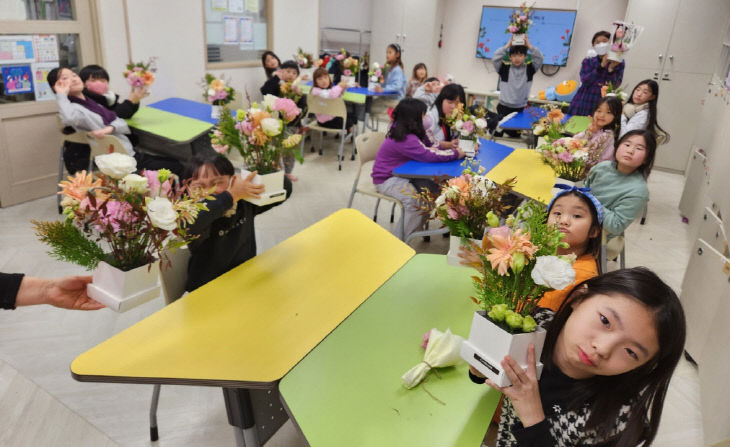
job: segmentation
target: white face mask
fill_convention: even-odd
[[[593,47],[597,55],[605,55],[608,51],[609,47],[609,43],[607,42],[603,42],[597,44]]]

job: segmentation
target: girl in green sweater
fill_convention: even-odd
[[[603,161],[592,168],[585,182],[585,186],[590,188],[594,196],[600,201],[604,208],[604,216],[603,227],[612,236],[620,235],[641,213],[649,198],[647,179],[654,162],[656,147],[656,140],[652,133],[646,130],[632,130],[623,135],[616,145],[614,160]]]

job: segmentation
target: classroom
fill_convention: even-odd
[[[0,0],[0,446],[399,446],[471,447],[632,445],[730,447],[730,390],[727,386],[730,278],[730,152],[724,149],[730,135],[730,0]]]

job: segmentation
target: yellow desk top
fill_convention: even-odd
[[[281,378],[414,255],[415,251],[358,211],[344,208],[304,230],[77,357],[71,364],[72,376],[81,381],[196,384],[235,387],[263,387]]]
[[[552,197],[552,190],[556,177],[554,170],[543,162],[541,154],[532,149],[516,149],[491,170],[484,175],[489,179],[500,184],[513,177],[517,178],[514,191],[523,195],[540,201],[547,204]]]

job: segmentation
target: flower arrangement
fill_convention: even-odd
[[[300,143],[302,137],[300,133],[288,134],[287,125],[296,119],[302,112],[290,98],[281,98],[271,95],[265,95],[262,104],[252,103],[248,110],[238,110],[235,119],[228,114],[222,113],[218,125],[211,135],[213,148],[219,153],[224,154],[229,153],[233,149],[238,150],[249,170],[256,170],[261,175],[279,171],[281,155],[292,154],[301,162],[300,152],[293,149]]]
[[[156,71],[155,59],[157,58],[151,57],[146,63],[144,62],[130,63],[126,65],[126,69],[123,74],[128,84],[134,87],[148,87],[154,82],[155,78],[154,74]]]
[[[186,196],[182,188],[176,190],[173,185],[173,176],[169,170],[143,171],[141,175],[134,174],[136,163],[134,158],[124,154],[112,153],[95,157],[95,162],[103,174],[95,178],[84,171],[78,172],[67,180],[60,182],[64,220],[49,222],[33,221],[34,228],[41,241],[49,245],[53,258],[78,264],[90,270],[95,269],[101,260],[121,270],[128,271],[164,258],[164,249],[184,246],[194,237],[186,232],[186,227],[194,222],[200,210],[208,210],[202,200],[208,194],[195,191]]]
[[[543,161],[551,167],[558,177],[574,182],[584,180],[587,174],[594,165],[598,162],[600,155],[600,151],[588,148],[586,139],[579,139],[572,137],[562,137],[555,140],[540,145],[535,149],[543,156]]]
[[[526,3],[522,3],[519,9],[514,10],[510,17],[510,22],[507,29],[506,28],[505,33],[518,34],[527,34],[529,27],[533,22],[531,18],[534,12]]]
[[[452,112],[452,113],[444,118],[444,122],[452,129],[458,132],[460,139],[474,140],[487,136],[487,131],[486,110],[482,107],[477,107],[470,111],[464,111],[464,104],[459,104]]]
[[[614,87],[613,84],[609,81],[601,87],[601,97],[611,96],[615,96],[624,103],[628,99],[628,95],[622,87]]]
[[[562,122],[565,116],[559,107],[552,106],[547,108],[547,112],[545,116],[536,121],[533,125],[533,134],[537,136],[542,136],[546,142],[550,143],[563,137],[564,129]]]
[[[379,83],[382,76],[383,76],[384,70],[378,62],[373,62],[371,68],[368,73],[369,78],[369,82],[374,83]],[[386,66],[387,68],[387,63]]]
[[[342,75],[345,76],[356,76],[359,71],[359,60],[347,55],[347,53],[343,48],[340,53],[336,55],[336,59],[339,63]]]
[[[480,245],[472,247],[481,260],[472,265],[480,271],[481,277],[472,277],[477,295],[470,298],[482,308],[493,322],[509,332],[526,333],[535,331],[536,323],[530,314],[545,291],[552,289],[563,289],[575,281],[575,273],[572,266],[576,256],[557,256],[558,248],[564,248],[568,245],[560,240],[564,237],[557,225],[547,225],[547,210],[544,205],[534,201],[526,201],[517,211],[515,215],[507,218],[505,225],[499,226],[498,220],[492,219]]]
[[[281,97],[288,98],[296,103],[302,98],[303,94],[302,88],[296,80],[292,81],[285,82],[280,85],[280,89]]]
[[[299,67],[303,69],[307,69],[313,67],[315,63],[315,59],[313,57],[311,53],[307,53],[300,47],[297,48],[297,54],[295,58]]]
[[[515,178],[511,179],[501,185],[492,182],[481,175],[467,168],[461,176],[450,179],[444,184],[438,197],[434,201],[427,189],[422,190],[421,196],[427,204],[434,203],[429,205],[430,217],[439,219],[450,231],[453,236],[464,238],[473,238],[480,239],[484,233],[488,222],[499,223],[499,218],[505,216],[510,209],[510,205],[504,202],[503,198],[511,191],[515,183]]]
[[[226,80],[222,78],[217,78],[211,74],[206,73],[201,85],[203,86],[203,98],[208,102],[214,105],[219,106],[230,103],[235,98],[235,91],[232,87],[228,86]]]

